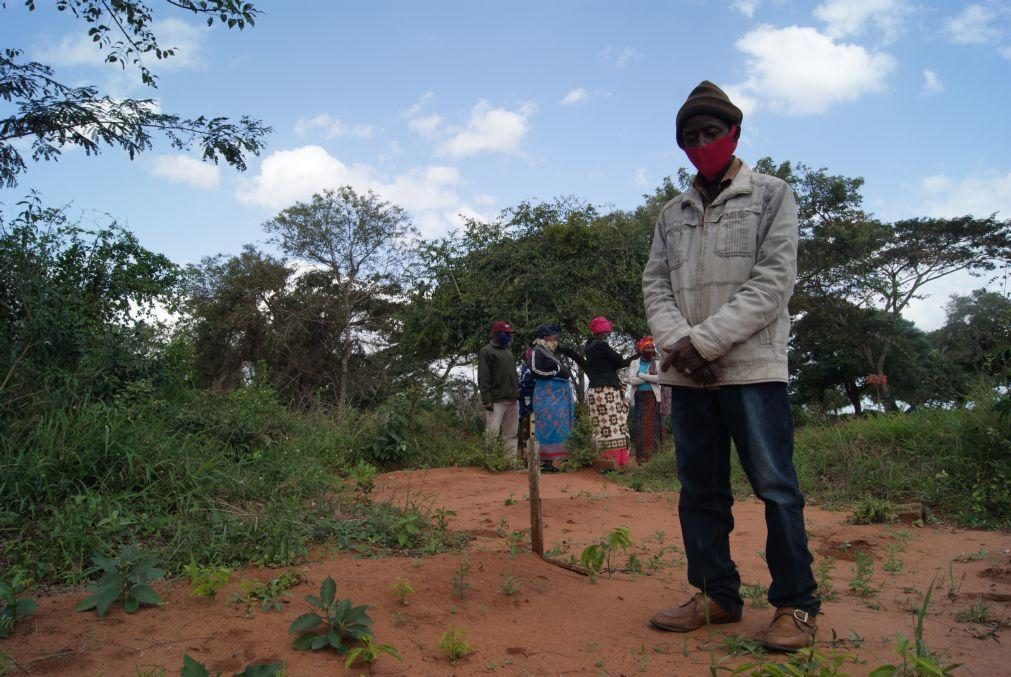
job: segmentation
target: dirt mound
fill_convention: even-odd
[[[633,674],[696,675],[757,660],[729,653],[754,647],[747,640],[766,628],[773,610],[759,606],[770,578],[764,561],[765,531],[762,503],[752,499],[736,503],[732,549],[750,595],[742,622],[678,636],[650,629],[646,621],[655,610],[681,603],[694,591],[687,586],[674,494],[639,494],[588,471],[545,476],[542,483],[546,549],[563,562],[619,525],[630,527],[635,546],[615,559],[622,568],[635,553],[642,573],[602,575],[595,581],[530,555],[522,531],[530,525],[526,475],[519,473],[490,474],[473,468],[390,473],[380,478],[377,500],[456,512],[448,526],[471,536],[465,551],[423,558],[362,559],[321,550],[299,568],[305,581],[291,591],[282,611],[263,611],[225,603],[244,578],[270,579],[278,572],[251,569],[237,573],[215,601],[193,598],[184,582],[156,585],[167,604],[126,616],[118,605],[105,619],[72,611],[83,592],[39,599],[39,610],[0,645],[28,674],[132,676],[159,668],[176,675],[186,652],[212,669],[230,673],[256,662],[286,661],[290,676],[341,674],[344,660],[331,652],[293,651],[287,626],[310,608],[304,601],[328,575],[336,580],[338,595],[369,606],[378,641],[398,647],[404,663],[383,655],[376,664],[376,674],[428,675]],[[1008,643],[980,639],[954,617],[984,596],[995,618],[1011,618],[1006,601],[1011,592],[1008,568],[1011,534],[885,525],[846,525],[844,514],[808,507],[805,514],[819,577],[836,591],[819,618],[819,651],[840,651],[866,662],[843,670],[857,675],[894,660],[895,633],[913,636],[914,613],[932,581],[935,587],[925,625],[926,644],[947,662],[963,663],[965,674],[1002,675],[1011,657]],[[854,553],[863,551],[875,558],[866,596],[846,594],[855,575]],[[451,666],[439,640],[450,626],[463,631],[472,652]],[[402,576],[415,590],[403,607],[390,588]],[[465,596],[455,596],[453,580],[468,561]]]

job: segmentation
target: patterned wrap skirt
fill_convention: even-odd
[[[662,403],[657,401],[652,389],[640,391],[635,390],[634,403],[633,430],[636,460],[640,464],[647,462],[651,457],[653,453],[659,450],[662,442],[663,423],[664,417]]]
[[[553,378],[536,380],[532,402],[534,421],[534,434],[538,443],[540,460],[561,461],[569,456],[568,441],[574,421],[574,406],[572,390],[568,379]]]
[[[613,386],[602,386],[588,388],[588,402],[593,432],[593,439],[599,455],[603,458],[611,459],[620,467],[628,464],[629,433],[627,423],[629,409],[621,389]]]

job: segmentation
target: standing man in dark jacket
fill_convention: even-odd
[[[518,440],[517,435],[519,416],[518,398],[519,390],[515,361],[508,347],[514,331],[512,325],[505,321],[495,321],[492,326],[492,339],[479,351],[478,384],[483,406],[486,411],[486,434],[490,437],[500,437],[508,453],[518,453]]]
[[[691,188],[667,203],[660,212],[643,281],[646,314],[662,360],[659,383],[672,386],[672,426],[680,483],[679,512],[690,583],[701,591],[684,605],[656,613],[650,623],[661,629],[687,633],[708,624],[737,622],[741,617],[740,577],[730,552],[729,535],[733,528],[730,458],[731,439],[756,495],[764,502],[767,530],[766,557],[772,580],[767,597],[776,610],[763,642],[770,648],[789,652],[813,644],[820,603],[812,570],[803,514],[804,501],[793,464],[793,426],[788,395],[787,345],[791,320],[787,308],[796,277],[798,228],[796,200],[788,185],[776,177],[756,173],[734,155],[743,115],[719,87],[705,80],[693,90],[676,116],[676,140],[698,171]]]

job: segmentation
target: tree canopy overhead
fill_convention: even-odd
[[[13,188],[27,168],[24,155],[15,142],[31,140],[31,158],[37,161],[57,160],[66,146],[80,147],[89,155],[99,153],[105,147],[121,148],[131,158],[152,147],[155,136],[164,136],[174,149],[183,150],[198,146],[205,161],[223,161],[240,170],[246,169],[246,156],[259,153],[270,128],[250,116],[242,116],[236,121],[224,117],[201,115],[187,117],[162,111],[152,99],[119,99],[101,93],[95,86],[70,86],[56,79],[53,69],[45,64],[24,59],[22,50],[11,47],[0,52],[0,99],[14,106],[14,113],[0,119],[0,185]],[[174,57],[173,47],[160,45],[152,27],[154,12],[149,5],[137,0],[55,0],[56,9],[72,14],[87,26],[87,32],[108,63],[136,69],[144,85],[156,87],[156,77],[148,62]],[[259,12],[251,3],[234,0],[164,0],[169,7],[201,16],[211,25],[218,21],[230,29],[252,26]],[[27,11],[37,10],[37,0],[25,0]],[[0,8],[7,10],[7,2],[0,2]]]

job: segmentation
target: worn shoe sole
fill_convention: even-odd
[[[658,622],[651,618],[648,622],[655,628],[663,631],[683,633],[692,632],[701,628],[705,627],[705,623],[692,628],[687,628],[672,626],[668,626]],[[734,623],[740,622],[742,616],[738,615],[718,620],[710,620],[709,625],[716,625]]]
[[[814,645],[814,640],[813,636],[808,643],[801,647],[797,647],[782,645],[767,641],[765,639],[761,639],[761,643],[766,649],[786,653],[794,653],[804,648],[810,647]]]

